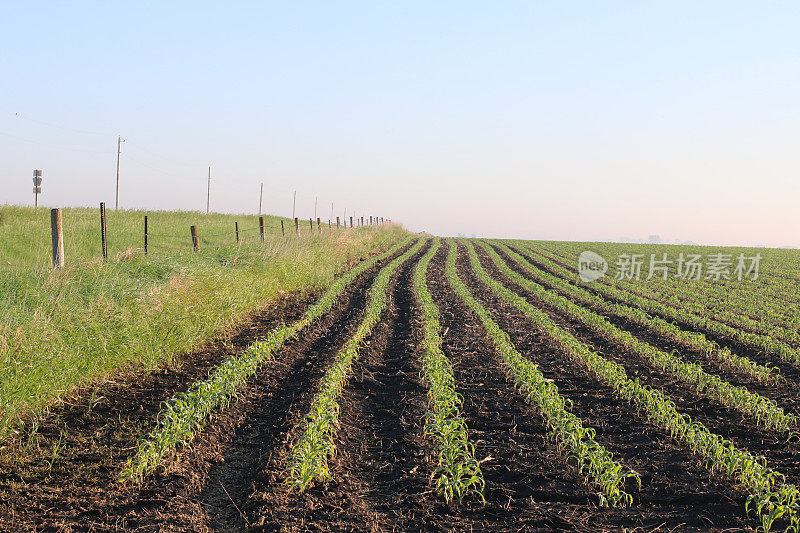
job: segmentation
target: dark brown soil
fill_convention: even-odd
[[[680,321],[673,322],[683,330],[701,333],[721,346],[729,348],[732,352],[761,364],[778,368],[780,372],[789,383],[789,390],[796,390],[800,385],[800,369],[774,355],[741,343],[735,339],[702,329]],[[537,258],[528,251],[519,247],[514,247],[515,251],[524,257],[538,268],[557,276],[560,275],[548,269],[547,265],[542,264]],[[608,301],[625,305],[626,303],[602,293],[589,285],[581,287]],[[571,268],[560,261],[553,261],[565,268]]]
[[[0,531],[54,530],[247,531],[620,531],[624,528],[651,531],[752,531],[756,523],[744,515],[745,494],[724,477],[711,474],[698,459],[592,377],[536,331],[528,319],[499,300],[473,276],[462,252],[458,271],[525,357],[531,358],[573,403],[572,411],[597,432],[597,440],[642,476],[642,490],[633,489],[634,506],[624,509],[600,508],[596,489],[589,486],[565,451],[552,439],[542,418],[509,383],[480,322],[463,304],[445,279],[444,246],[429,266],[428,283],[441,314],[445,354],[452,362],[458,391],[463,397],[463,414],[486,480],[485,503],[473,497],[459,505],[447,504],[435,493],[430,478],[436,462],[432,442],[423,432],[428,389],[422,384],[419,351],[422,321],[411,291],[411,271],[424,249],[402,267],[387,290],[388,308],[362,350],[340,400],[340,425],[336,438],[338,453],[331,463],[332,479],[301,494],[285,485],[286,460],[321,380],[337,352],[357,328],[376,269],[360,277],[330,312],[278,352],[250,381],[233,405],[213,417],[208,426],[140,487],[120,486],[114,480],[125,459],[133,453],[137,438],[149,429],[160,403],[280,321],[299,315],[308,299],[273,310],[212,354],[210,349],[185,356],[183,366],[150,376],[141,376],[103,388],[100,402],[87,391],[75,405],[58,408],[43,424],[38,443],[25,449],[18,443],[0,464]],[[561,325],[654,386],[680,391],[681,408],[693,409],[692,414],[755,447],[759,442],[769,454],[777,453],[769,433],[756,431],[649,369],[647,365],[531,298]],[[51,464],[52,452],[63,427],[68,428]]]
[[[749,390],[774,400],[789,413],[800,414],[800,399],[796,396],[790,383],[783,381],[768,384],[763,383],[720,362],[716,358],[708,356],[701,351],[686,347],[668,337],[643,327],[625,318],[608,313],[597,306],[586,306],[574,298],[558,289],[553,289],[563,296],[580,305],[584,306],[601,315],[617,327],[628,331],[640,340],[648,343],[668,353],[675,351],[683,360],[701,365],[708,372],[718,375],[722,379],[732,384],[745,387]],[[507,259],[510,267],[525,277],[531,278],[522,268],[514,264],[501,249],[496,249],[500,255]],[[522,250],[516,250],[531,262],[533,258],[529,256]]]
[[[328,315],[313,326],[299,339],[288,344],[277,355],[275,364],[268,364],[252,382],[256,384],[243,391],[236,405],[214,419],[209,428],[179,454],[169,467],[153,476],[141,487],[120,486],[115,478],[126,459],[135,453],[137,439],[150,429],[162,402],[207,374],[218,362],[242,349],[280,323],[296,319],[318,295],[312,294],[286,296],[256,316],[254,321],[222,340],[196,352],[178,356],[170,367],[147,375],[136,374],[77,393],[71,400],[53,409],[32,437],[12,443],[4,452],[0,464],[0,531],[160,529],[167,523],[171,529],[200,530],[206,514],[197,487],[201,485],[211,463],[218,460],[220,444],[231,437],[233,430],[256,398],[269,393],[280,373],[297,360],[296,367],[311,367],[316,351],[307,349],[315,339],[332,337],[346,314],[355,315],[361,308],[366,290],[378,270],[374,268],[359,279]],[[294,378],[288,382],[294,388]]]
[[[634,507],[622,510],[603,510],[592,518],[603,516],[618,527],[637,527],[649,530],[654,528],[704,531],[711,530],[751,530],[744,511],[745,495],[726,479],[710,473],[700,460],[659,428],[650,424],[632,406],[616,397],[612,389],[596,380],[541,335],[527,318],[514,308],[500,300],[473,275],[464,252],[459,257],[459,271],[464,281],[492,313],[501,328],[508,332],[514,344],[521,353],[535,362],[546,377],[554,380],[562,395],[574,401],[572,412],[597,431],[597,440],[614,454],[615,458],[641,474],[642,490],[635,495]]]
[[[789,482],[797,482],[800,475],[800,447],[795,437],[788,443],[786,435],[764,429],[753,431],[755,421],[699,393],[688,384],[654,368],[649,362],[628,350],[626,346],[602,338],[578,321],[540,301],[522,287],[512,282],[496,269],[487,255],[481,263],[495,278],[545,311],[556,323],[599,354],[623,366],[631,378],[637,378],[644,384],[665,392],[675,403],[677,408],[705,426],[710,430],[731,440],[735,445],[756,455],[764,455],[771,467],[786,475]]]
[[[332,479],[322,484],[316,484],[301,495],[284,484],[286,464],[296,432],[285,438],[281,448],[264,461],[261,485],[249,507],[258,530],[319,531],[381,530],[386,529],[411,530],[403,526],[406,520],[414,521],[413,508],[417,500],[428,491],[425,445],[421,430],[426,391],[419,381],[419,372],[413,352],[410,274],[412,266],[424,252],[424,248],[403,266],[387,290],[388,304],[382,320],[376,327],[353,366],[352,376],[340,400],[340,426],[336,436],[337,455],[331,463]],[[297,415],[306,415],[307,405]]]
[[[725,381],[737,386],[742,386],[753,392],[773,400],[788,413],[800,414],[800,398],[795,394],[796,389],[788,382],[784,380],[771,383],[763,383],[752,377],[737,371],[698,350],[687,348],[667,337],[641,326],[626,318],[611,314],[596,306],[586,306],[573,297],[559,289],[548,286],[566,298],[595,312],[620,329],[626,330],[638,339],[668,353],[673,353],[685,361],[695,363],[701,366],[708,372],[717,375]],[[527,278],[532,279],[530,275],[521,267],[515,263],[499,248],[494,249],[505,259],[510,268]],[[495,271],[489,258],[480,253],[483,265]],[[521,295],[528,294],[520,287],[516,288],[510,287]],[[531,258],[518,249],[518,253],[531,260]]]

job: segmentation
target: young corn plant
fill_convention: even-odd
[[[280,326],[269,332],[265,339],[254,342],[242,353],[226,359],[206,379],[195,382],[187,391],[179,393],[164,403],[156,418],[156,427],[137,442],[137,453],[127,461],[119,475],[120,482],[133,481],[140,482],[160,464],[161,460],[179,445],[188,442],[204,424],[212,413],[228,406],[238,390],[258,369],[265,362],[271,359],[276,351],[287,341],[296,337],[298,333],[331,309],[337,300],[355,279],[378,263],[385,260],[410,244],[412,237],[397,244],[382,255],[373,257],[362,262],[336,280],[319,300],[309,307],[300,319],[293,324]]]
[[[467,495],[476,495],[484,502],[483,493],[485,483],[479,462],[475,459],[474,445],[469,441],[467,425],[461,414],[462,399],[455,390],[455,381],[450,363],[441,349],[441,328],[438,310],[427,287],[426,273],[429,263],[441,246],[441,241],[437,237],[430,249],[414,267],[413,276],[413,293],[424,320],[421,353],[424,381],[428,387],[428,410],[425,416],[425,432],[434,442],[438,457],[438,463],[430,478],[435,481],[436,490],[448,503],[454,500],[460,504]]]
[[[763,383],[773,383],[783,378],[777,368],[758,364],[745,357],[733,353],[727,348],[723,348],[699,332],[683,330],[671,322],[649,314],[636,307],[617,303],[610,301],[567,281],[569,272],[543,256],[538,259],[548,272],[538,269],[524,256],[519,248],[508,247],[520,257],[519,265],[536,281],[585,305],[592,307],[610,315],[626,319],[650,331],[667,338],[687,348],[692,349],[704,354],[706,358],[715,360],[730,369],[754,378]],[[498,246],[502,243],[493,240],[492,244]]]
[[[485,243],[481,243],[482,248],[486,251],[496,267],[508,278],[528,291],[538,299],[565,313],[602,337],[625,347],[651,363],[655,367],[674,377],[691,385],[700,393],[755,420],[761,427],[782,432],[788,431],[797,425],[797,417],[784,411],[775,401],[749,391],[744,387],[734,386],[715,375],[707,373],[698,364],[688,363],[673,355],[657,349],[651,345],[638,340],[632,334],[613,325],[607,320],[589,309],[582,307],[528,279],[509,267],[496,251]],[[525,262],[523,258],[504,245],[499,246],[513,261],[519,263]],[[479,262],[472,243],[468,243],[470,258],[473,263]]]
[[[635,294],[627,290],[610,285],[610,281],[605,278],[601,278],[600,283],[592,284],[592,289],[607,297],[632,306],[638,307],[647,312],[675,322],[687,324],[693,328],[724,337],[733,339],[741,344],[776,356],[789,363],[800,366],[800,351],[785,343],[767,336],[754,333],[735,328],[721,322],[680,309],[667,306],[661,303]],[[569,273],[568,278],[574,278],[574,273]]]
[[[776,317],[772,305],[766,305],[762,297],[747,292],[747,299],[735,298],[733,287],[718,288],[714,283],[705,283],[691,291],[686,291],[685,280],[677,284],[674,279],[664,283],[650,283],[645,287],[632,283],[628,280],[616,280],[622,288],[639,296],[676,308],[681,309],[706,317],[733,327],[783,340],[796,345],[800,340],[800,334],[796,331],[798,325],[795,320],[783,325],[774,323]]]
[[[633,479],[641,487],[641,479],[637,473],[625,467],[613,459],[613,455],[595,440],[595,429],[584,427],[580,419],[567,410],[571,404],[561,396],[556,385],[542,375],[537,366],[522,356],[514,347],[507,333],[500,328],[480,302],[475,298],[460,278],[456,270],[457,247],[451,244],[446,261],[446,276],[452,288],[481,321],[508,375],[530,403],[541,411],[554,439],[566,448],[577,461],[580,472],[585,474],[590,482],[600,489],[600,504],[614,507],[631,505],[634,496],[624,491],[626,480]]]
[[[674,403],[662,392],[643,385],[637,380],[631,380],[622,366],[604,358],[579,341],[567,331],[561,328],[546,314],[493,279],[476,263],[472,267],[483,273],[479,277],[497,296],[522,312],[540,332],[591,375],[611,388],[621,398],[633,403],[646,417],[650,422],[665,429],[670,435],[704,460],[710,471],[727,474],[748,490],[750,494],[746,505],[746,513],[752,508],[760,521],[763,529],[768,532],[779,518],[785,521],[787,531],[800,531],[800,491],[792,484],[787,484],[783,475],[769,467],[763,457],[757,457],[746,451],[737,448],[732,442],[717,434],[712,433],[701,423],[694,421],[687,415],[678,411]]]
[[[393,275],[408,259],[422,248],[426,241],[422,238],[412,247],[381,270],[370,288],[368,302],[363,314],[363,318],[354,334],[337,353],[333,364],[322,379],[319,391],[315,397],[309,412],[300,424],[300,436],[293,448],[288,467],[287,484],[303,492],[315,481],[323,481],[330,478],[328,460],[334,456],[336,451],[334,439],[338,426],[340,409],[338,400],[345,385],[353,364],[358,357],[360,347],[380,320],[381,316],[387,305],[387,290]]]

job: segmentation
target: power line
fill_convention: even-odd
[[[76,148],[54,145],[21,137],[3,132],[0,132],[0,135],[17,140],[49,148],[77,152],[109,155],[115,153],[113,152],[99,151]]]
[[[46,126],[73,132],[91,135],[104,136],[110,136],[113,134],[107,133],[103,133],[94,131],[84,130],[74,128],[60,125],[39,120],[30,118],[26,116],[24,116],[18,112],[14,112],[15,119],[16,118],[24,120],[38,124]]]

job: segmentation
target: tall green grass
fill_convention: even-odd
[[[397,225],[375,226],[336,231],[323,226],[322,235],[309,231],[307,220],[299,238],[295,235],[293,221],[286,220],[286,237],[281,237],[279,217],[266,217],[266,240],[261,244],[257,230],[242,232],[243,242],[236,246],[233,221],[239,221],[240,230],[259,227],[257,217],[175,212],[108,211],[109,262],[101,261],[99,209],[65,209],[63,216],[67,266],[60,270],[50,269],[49,210],[0,205],[0,443],[20,427],[22,420],[36,420],[36,416],[74,387],[121,370],[155,368],[179,353],[196,347],[239,322],[284,292],[318,290],[332,283],[334,275],[365,256],[386,249],[408,234]],[[148,256],[142,254],[143,216],[147,214],[151,234],[186,234],[185,240],[153,237],[150,244],[164,243],[169,249],[152,247]],[[197,224],[201,239],[200,252],[192,253],[188,226]]]

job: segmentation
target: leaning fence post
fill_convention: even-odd
[[[236,242],[239,243],[240,241],[239,234],[238,221],[235,221],[235,230]]]
[[[295,228],[297,236],[299,236],[299,221],[298,217],[296,217],[294,218]]]
[[[196,226],[192,225],[191,227],[190,225],[190,230],[192,241],[193,249],[195,252],[199,251],[199,239]]]
[[[53,266],[57,268],[63,267],[65,263],[63,237],[62,212],[60,208],[51,209],[51,228],[52,244]]]
[[[100,202],[100,208],[101,230],[101,241],[103,260],[106,261],[108,257],[107,244],[106,219],[105,204],[104,202]]]
[[[282,219],[281,221],[280,220],[281,224],[282,237],[285,237],[284,221]]]
[[[147,255],[148,253],[148,218],[146,214],[144,217],[144,254]]]
[[[261,242],[264,242],[265,238],[264,220],[264,216],[260,216],[259,219],[259,224],[260,238]]]

